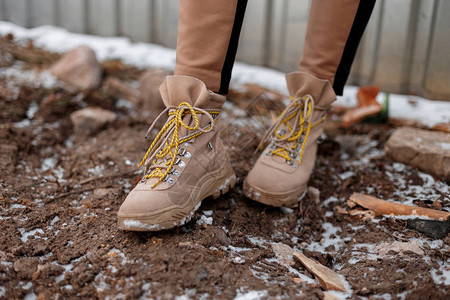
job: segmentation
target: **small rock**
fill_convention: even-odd
[[[294,250],[289,246],[285,244],[271,244],[272,248],[281,264],[288,266],[294,266],[295,262],[293,256]]]
[[[117,118],[116,113],[97,107],[88,107],[83,109],[76,111],[70,115],[70,119],[74,125],[74,131],[78,134],[87,135],[95,133],[104,127],[109,123],[114,122]]]
[[[24,279],[28,279],[28,280],[32,279],[34,273],[36,272],[39,261],[39,259],[37,258],[22,258],[13,263],[13,268],[15,272],[17,272],[19,278]]]
[[[166,71],[162,70],[148,70],[141,75],[139,79],[139,99],[141,103],[143,109],[149,111],[158,113],[163,110],[165,106],[163,102],[159,91],[159,87],[165,79],[170,73]]]
[[[82,90],[95,88],[100,85],[102,73],[101,66],[97,60],[93,50],[86,46],[80,46],[67,53],[51,67],[51,73],[60,80]]]
[[[314,187],[308,187],[307,190],[307,194],[309,198],[313,200],[316,204],[319,204],[320,202],[320,190]]]
[[[422,219],[409,219],[407,222],[407,227],[422,233],[431,238],[436,239],[440,239],[446,237],[449,231],[450,227],[450,220],[442,221]]]
[[[0,68],[6,68],[12,66],[14,62],[14,56],[10,53],[6,51],[0,50]]]
[[[209,274],[209,273],[205,267],[201,265],[200,265],[199,269],[200,269],[197,275],[198,282],[199,281],[201,281],[207,278]]]
[[[443,132],[425,130],[406,127],[403,127],[396,130],[388,140],[385,147],[385,151],[395,160],[420,169],[425,172],[433,174],[440,177],[445,180],[450,181],[450,134]]]
[[[412,252],[418,255],[422,256],[425,254],[423,250],[422,251],[421,246],[418,240],[414,240],[410,242],[393,242],[391,243],[385,242],[378,244],[375,248],[377,251],[379,255],[387,255],[391,252],[395,253],[399,253],[401,257],[402,256],[406,253],[408,252]]]

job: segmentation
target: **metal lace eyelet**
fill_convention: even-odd
[[[185,152],[184,157],[188,159],[192,158],[191,157],[191,154],[189,152]]]
[[[297,153],[292,153],[292,151],[289,155],[290,157],[295,159],[297,157]]]
[[[291,166],[293,165],[293,160],[286,160],[286,163]]]
[[[277,132],[278,135],[284,135],[285,134],[285,130],[281,129],[280,128]]]
[[[181,161],[180,157],[179,159],[178,157],[174,163],[174,165],[178,165]]]
[[[212,150],[213,148],[212,144],[209,142],[208,141],[207,146],[208,148]]]
[[[186,151],[186,149],[184,148],[180,148],[177,155],[181,156],[185,155]]]
[[[167,181],[169,184],[173,184],[174,183],[174,179],[173,179],[169,177],[167,180]]]
[[[144,176],[140,181],[141,183],[145,183],[146,179]]]
[[[264,154],[269,156],[273,154],[272,153],[271,151],[266,151]]]
[[[173,173],[173,175],[179,177],[180,176],[180,172],[178,170],[174,170]]]
[[[184,168],[185,166],[185,162],[184,161],[180,161],[177,165],[181,168]]]

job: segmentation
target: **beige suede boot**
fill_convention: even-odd
[[[197,79],[186,76],[168,76],[161,86],[160,91],[164,102],[167,108],[157,119],[163,115],[168,114],[167,121],[152,143],[141,164],[145,164],[145,175],[139,184],[132,190],[123,203],[118,213],[119,229],[135,231],[157,231],[181,225],[190,220],[195,210],[199,208],[201,201],[209,196],[219,197],[221,193],[227,192],[235,183],[235,175],[230,163],[228,155],[219,136],[219,122],[218,117],[222,106],[225,101],[225,97],[208,91],[204,83]]]
[[[323,123],[330,104],[337,98],[329,81],[319,79],[307,73],[301,72],[293,72],[286,76],[288,88],[292,100],[275,122],[269,129],[263,139],[259,148],[264,150],[249,173],[244,183],[243,190],[245,195],[251,199],[268,205],[279,206],[296,207],[306,191],[308,181],[315,162],[317,147],[317,141],[323,130]]]

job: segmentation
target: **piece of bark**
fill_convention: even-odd
[[[360,87],[357,93],[358,107],[351,109],[344,114],[342,118],[342,127],[346,128],[353,124],[358,123],[364,119],[364,117],[376,115],[382,111],[382,105],[376,101],[376,97],[380,91],[380,87],[374,86],[367,87]]]
[[[294,252],[293,255],[299,262],[305,266],[307,270],[313,274],[319,281],[322,287],[326,290],[333,290],[345,292],[346,290],[344,285],[341,279],[337,273],[330,269],[326,267],[307,257],[300,252]]]
[[[450,228],[450,219],[446,221],[429,220],[423,219],[412,219],[407,221],[407,228],[412,229],[424,234],[429,237],[435,239],[440,239],[446,237]]]
[[[349,215],[358,219],[365,220],[370,220],[375,218],[375,213],[371,210],[365,210],[357,209],[353,209],[348,212]]]
[[[445,132],[450,133],[450,123],[439,123],[435,125],[432,128],[432,130]]]
[[[390,202],[370,196],[357,193],[354,193],[347,202],[349,207],[354,207],[357,205],[361,206],[374,212],[375,216],[388,215],[411,215],[428,217],[433,219],[442,220],[446,220],[449,218],[450,214],[449,212],[442,211],[414,206],[397,203]]]

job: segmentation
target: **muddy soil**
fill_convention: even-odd
[[[238,179],[236,187],[221,198],[205,200],[191,222],[179,228],[156,233],[133,233],[118,230],[116,214],[121,203],[140,177],[137,165],[150,143],[143,138],[157,111],[142,113],[136,103],[117,98],[104,86],[93,92],[75,92],[57,81],[50,85],[31,83],[10,70],[17,69],[19,73],[36,72],[35,63],[16,58],[12,66],[0,69],[0,242],[0,299],[63,299],[67,298],[138,299],[156,298],[161,299],[231,299],[237,297],[248,299],[273,298],[323,299],[324,294],[317,280],[297,262],[285,266],[270,245],[276,243],[286,244],[336,271],[344,277],[348,291],[338,297],[374,299],[447,299],[450,292],[450,237],[433,240],[406,227],[406,219],[380,218],[364,221],[337,213],[336,206],[346,209],[346,201],[353,192],[366,193],[380,198],[429,207],[439,203],[442,210],[450,210],[449,186],[437,178],[393,161],[384,153],[383,146],[395,127],[391,124],[359,124],[345,130],[339,127],[339,114],[331,115],[326,125],[326,140],[320,145],[315,169],[309,184],[320,190],[319,202],[307,196],[294,210],[268,207],[249,200],[242,195],[242,181],[254,162],[253,153],[272,115],[284,107],[269,91],[259,95],[253,87],[246,92],[233,90],[225,107],[223,137],[231,155]],[[99,106],[115,112],[120,118],[93,136],[75,135],[69,117],[71,112],[87,106]],[[380,245],[384,242],[413,242],[419,245],[417,252],[381,252]],[[123,71],[109,74],[132,86],[139,71],[121,66]]]

